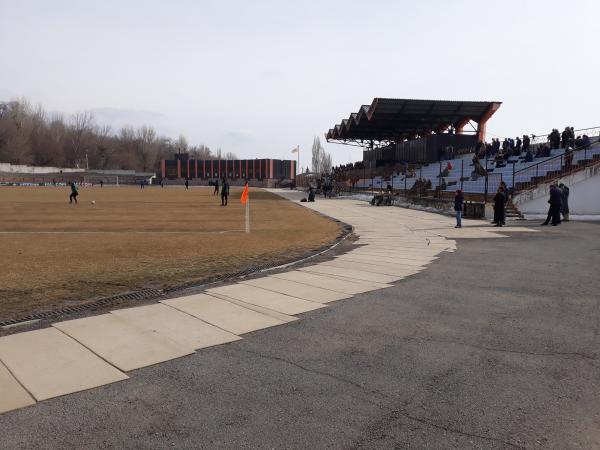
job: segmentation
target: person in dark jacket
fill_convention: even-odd
[[[460,191],[460,189],[456,191],[454,199],[454,208],[456,216],[456,224],[455,228],[462,228],[462,215],[464,200],[464,196],[461,189]]]
[[[528,135],[523,135],[523,141],[522,139],[523,145],[523,151],[527,152],[529,150],[530,144],[530,139]]]
[[[550,188],[550,197],[548,203],[550,204],[546,221],[542,225],[544,226],[549,224],[552,219],[552,225],[555,226],[559,225],[561,222],[560,216],[561,204],[561,191],[556,184],[552,184]]]
[[[560,182],[559,186],[561,193],[561,204],[560,211],[562,215],[564,221],[569,221],[569,206],[568,201],[570,190],[567,186]]]
[[[75,183],[76,182],[71,182],[70,185],[71,190],[71,194],[69,196],[69,203],[73,203],[73,201],[77,204],[78,189]]]
[[[226,178],[223,178],[222,182],[221,191],[221,199],[222,203],[221,206],[227,206],[228,204],[229,188],[229,184]]]
[[[497,192],[494,198],[494,219],[493,223],[497,227],[501,227],[504,223],[506,197],[503,187],[499,187]]]
[[[217,178],[214,183],[214,187],[213,196],[216,195],[218,195],[219,191],[219,181]]]

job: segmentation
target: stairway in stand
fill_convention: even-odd
[[[516,206],[513,204],[512,199],[509,199],[505,207],[506,207],[506,217],[511,219],[520,220],[524,220],[524,217]]]

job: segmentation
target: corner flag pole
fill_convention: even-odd
[[[245,231],[246,233],[250,233],[250,204],[249,199],[247,199],[245,209]]]
[[[250,233],[250,221],[249,198],[249,189],[248,182],[246,182],[241,198],[241,203],[245,205],[245,231],[246,233]]]

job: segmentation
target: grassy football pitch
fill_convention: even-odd
[[[220,197],[213,196],[212,188],[153,187],[80,187],[79,204],[68,204],[69,187],[0,187],[0,253],[2,257],[2,269],[0,273],[0,319],[60,306],[86,302],[97,298],[147,287],[161,288],[199,281],[225,273],[232,273],[255,264],[262,264],[295,257],[335,240],[342,230],[336,223],[264,190],[250,188],[251,234],[244,233],[244,206],[240,203],[241,189],[232,189],[228,207],[220,207]]]

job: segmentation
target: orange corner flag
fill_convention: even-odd
[[[246,204],[248,200],[249,192],[248,183],[246,183],[241,197],[241,202],[242,204]]]

